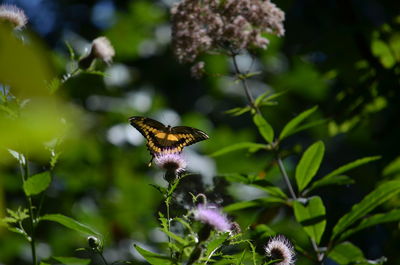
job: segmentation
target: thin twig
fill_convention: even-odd
[[[258,113],[261,114],[260,110],[258,108],[255,104],[255,102],[253,97],[248,86],[246,78],[243,77],[242,75],[243,75],[238,66],[238,64],[236,58],[236,54],[232,53],[233,64],[235,69],[236,74],[239,78],[240,79],[246,94],[246,96],[249,102],[251,107]]]
[[[37,263],[36,251],[35,244],[35,228],[34,224],[33,207],[31,196],[26,195],[27,203],[28,203],[29,215],[29,219],[31,231],[29,237],[30,241],[33,264],[34,265],[38,264]],[[23,169],[22,176],[23,182],[24,182],[28,179],[29,175],[29,169],[28,162],[29,161],[25,160],[25,165],[21,168]]]
[[[279,167],[279,168],[284,179],[291,195],[292,199],[295,200],[297,199],[296,194],[295,194],[289,178],[287,174],[286,170],[284,166],[281,158],[277,154],[277,160]]]

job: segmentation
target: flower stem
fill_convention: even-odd
[[[297,198],[295,194],[292,186],[290,181],[283,163],[281,158],[277,154],[277,160],[279,167],[279,168],[284,179],[291,195],[292,199],[296,200]]]
[[[232,53],[232,57],[233,63],[235,70],[236,74],[239,76],[243,87],[247,98],[250,104],[251,108],[255,110],[257,113],[261,114],[260,110],[258,108],[255,104],[254,98],[253,97],[248,86],[246,78],[242,76],[240,76],[244,74],[240,71],[236,58],[236,54]]]
[[[27,203],[28,203],[29,213],[30,232],[29,239],[31,247],[31,251],[32,255],[33,265],[37,265],[37,261],[35,243],[35,229],[33,211],[33,207],[32,200],[31,196],[26,195]],[[24,183],[28,178],[29,176],[29,169],[28,162],[26,159],[22,169],[23,170],[22,177]]]
[[[101,251],[98,250],[98,253],[100,256],[105,265],[109,265],[108,264]]]

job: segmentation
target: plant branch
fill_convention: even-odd
[[[247,83],[247,78],[242,75],[244,74],[240,71],[236,58],[236,54],[232,53],[232,57],[233,63],[235,70],[236,74],[240,80],[245,91],[246,96],[250,104],[251,108],[255,110],[257,113],[261,114],[260,110],[259,109],[255,104],[254,98],[253,97],[250,91],[249,87]]]
[[[278,154],[276,158],[279,166],[279,168],[281,173],[285,181],[290,193],[293,200],[296,200],[297,198],[290,181],[283,163],[282,160]]]
[[[32,255],[33,265],[36,265],[37,263],[36,251],[35,244],[35,229],[33,211],[33,207],[32,200],[31,196],[26,195],[27,203],[28,203],[29,215],[30,230],[31,230],[29,237],[29,241],[31,246],[31,251]],[[22,169],[22,177],[23,183],[28,179],[29,175],[29,169],[28,162],[26,159],[25,162],[21,169]]]

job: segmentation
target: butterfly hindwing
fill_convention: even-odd
[[[143,117],[136,117],[136,116],[129,119],[132,126],[136,128],[147,140],[147,146],[149,150],[153,156],[155,155],[169,153],[180,153],[184,147],[209,138],[208,135],[200,130],[191,127],[183,126],[172,127],[163,125],[163,124],[155,120],[149,118]]]

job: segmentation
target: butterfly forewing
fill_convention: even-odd
[[[147,140],[147,146],[149,150],[153,156],[155,155],[169,153],[180,153],[184,147],[209,138],[207,134],[206,134],[200,130],[191,127],[183,126],[172,127],[163,125],[163,124],[155,120],[149,118],[143,117],[131,117],[129,120],[132,126],[134,126]]]

